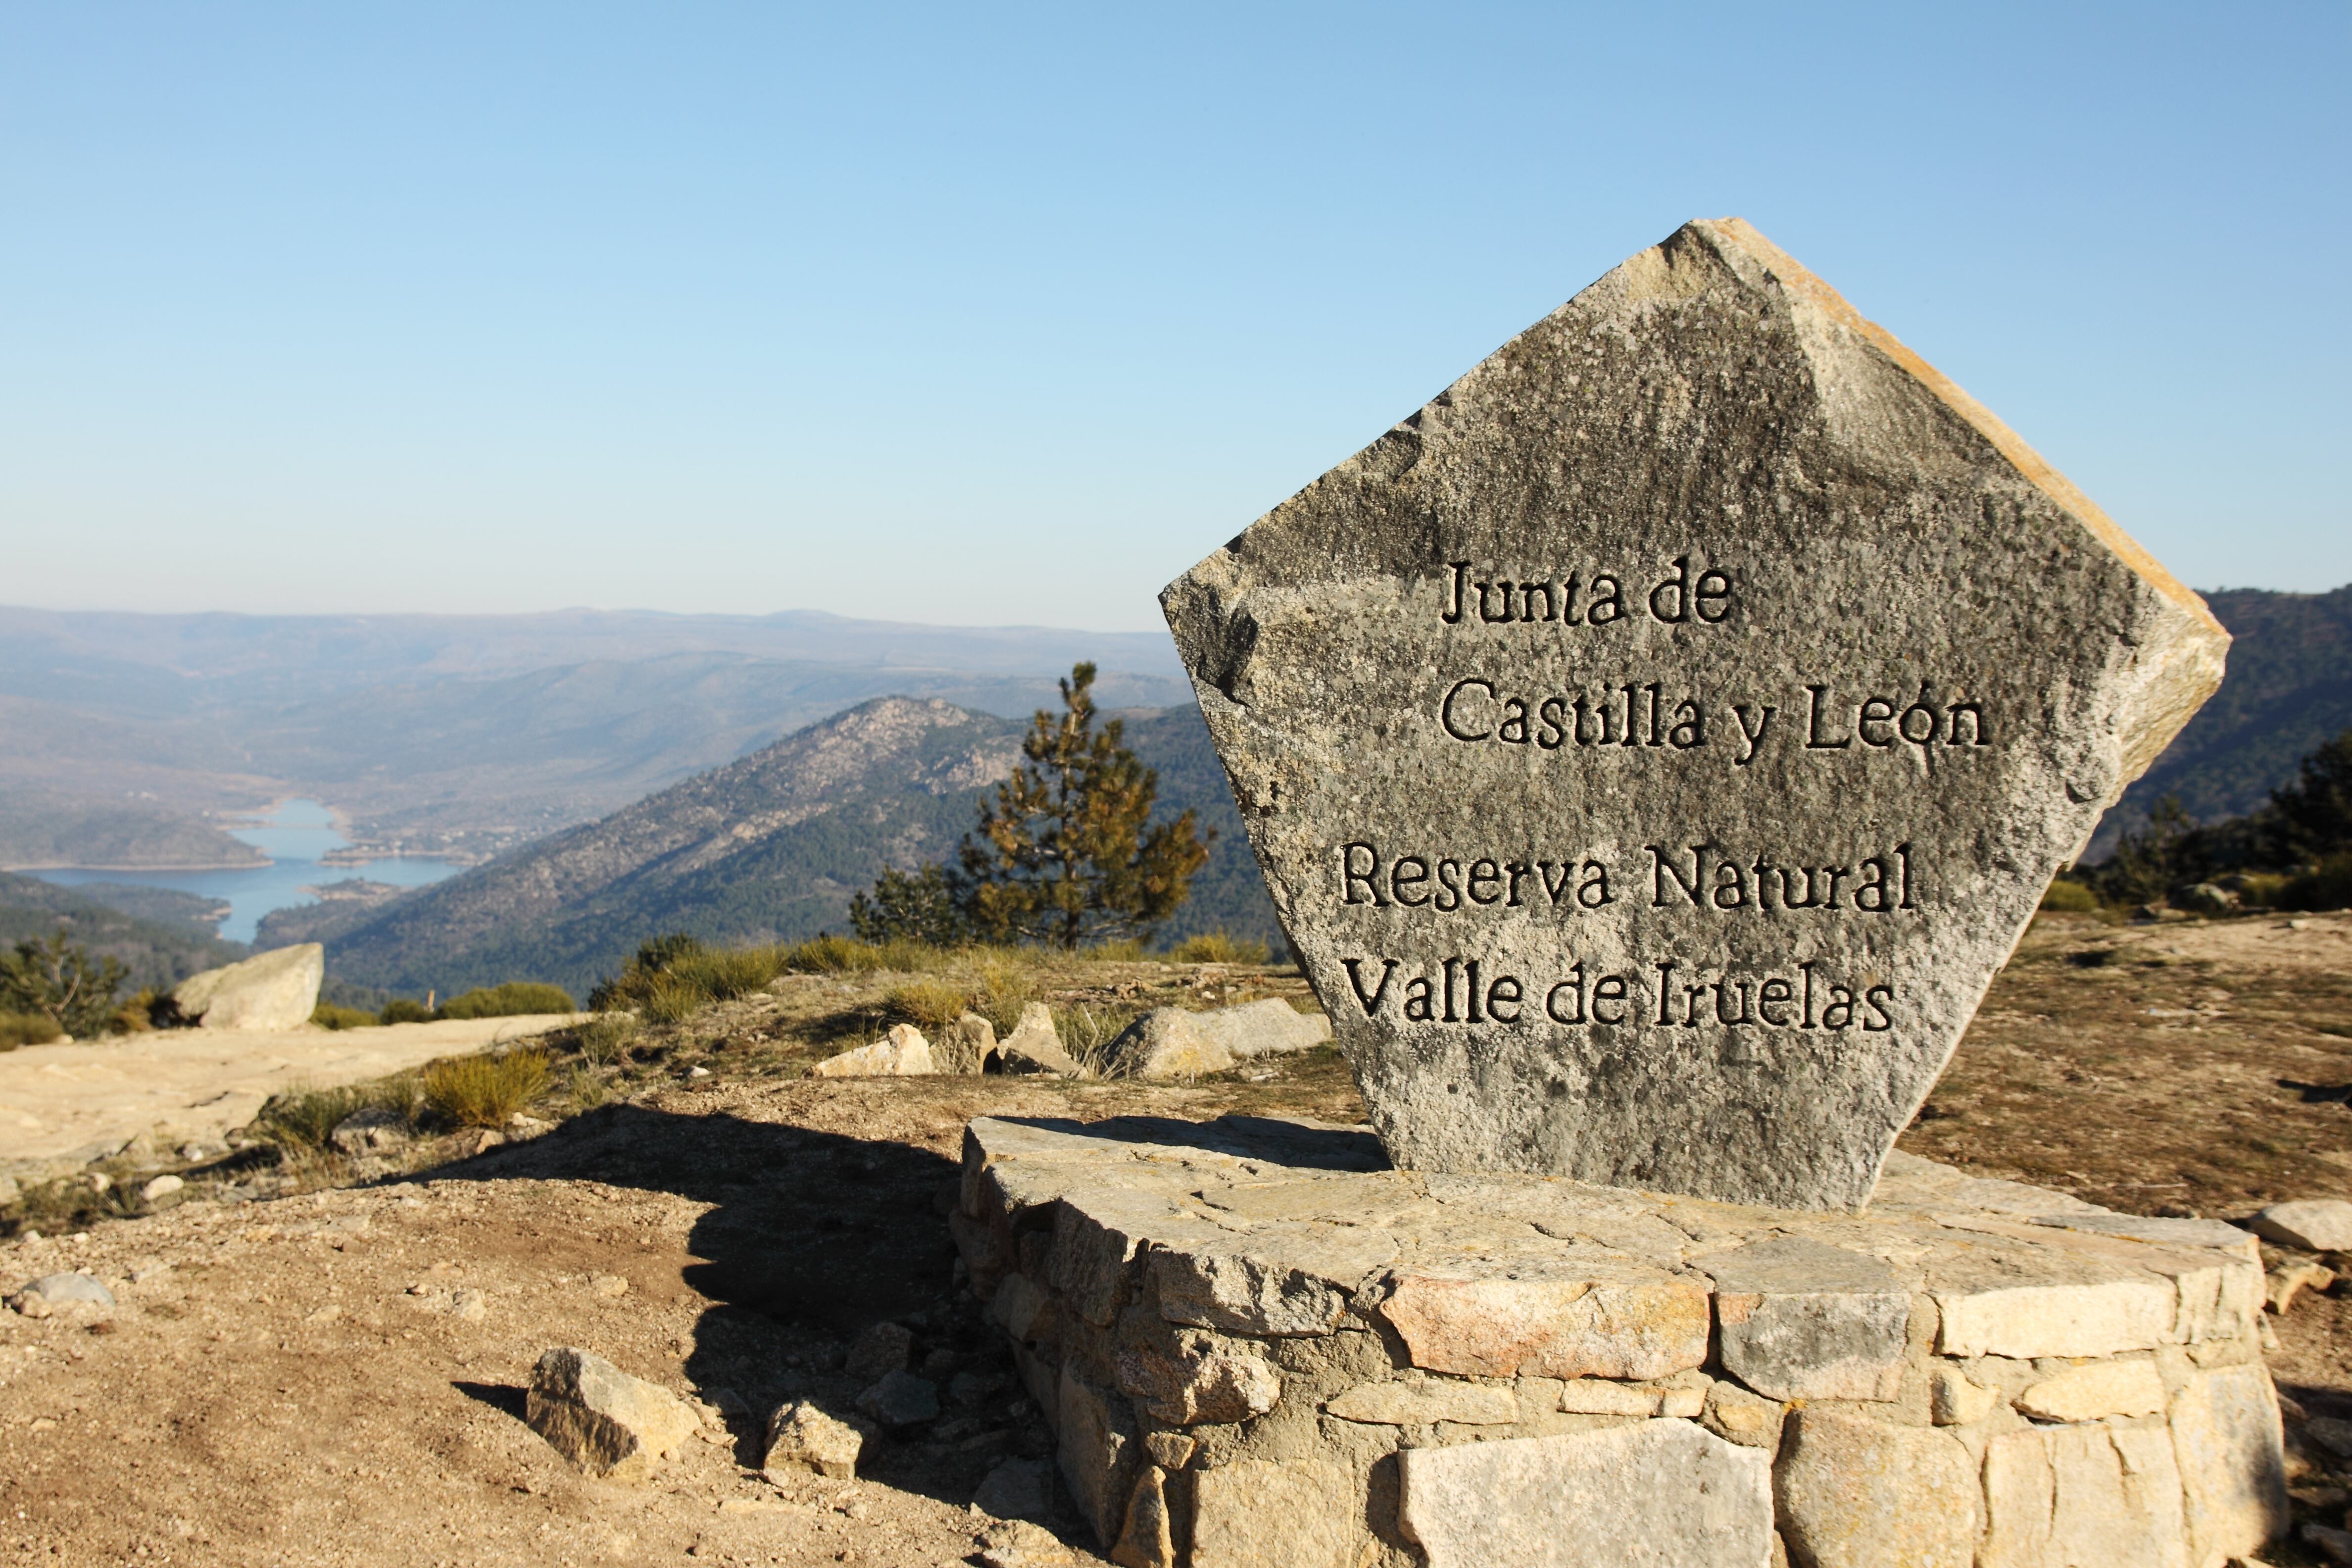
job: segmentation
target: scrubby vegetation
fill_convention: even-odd
[[[2316,910],[2352,908],[2352,730],[2347,730],[2302,759],[2294,781],[2272,792],[2270,802],[2255,812],[2210,824],[2197,823],[2174,797],[2158,800],[2144,826],[2123,837],[2113,855],[2098,866],[2079,868],[2053,885],[2044,908],[2127,907],[2165,903],[2194,912],[2218,914],[2242,909]]]
[[[58,931],[47,938],[26,938],[16,943],[13,951],[0,954],[0,1013],[45,1017],[60,1032],[80,1037],[109,1032],[114,1026],[117,997],[128,974],[124,965],[111,957],[96,957]]]
[[[468,1019],[541,1014],[572,1013],[579,1010],[572,997],[558,986],[536,982],[512,982],[491,987],[476,988],[452,998],[440,1008],[437,1016],[452,1019]]]
[[[488,1055],[454,1058],[435,1064],[425,1070],[422,1081],[424,1101],[436,1112],[460,1127],[499,1128],[549,1087],[550,1058],[544,1050],[531,1047]]]
[[[47,1043],[59,1038],[63,1033],[55,1020],[45,1015],[0,1011],[0,1050],[11,1050],[23,1046]]]

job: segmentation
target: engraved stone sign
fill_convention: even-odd
[[[1168,587],[1161,597],[1278,909],[1396,1163],[1426,1171],[1540,1173],[1759,1205],[1859,1206],[2057,868],[2219,682],[2228,637],[2202,604],[1991,415],[1738,219],[1696,223],[1632,258]]]

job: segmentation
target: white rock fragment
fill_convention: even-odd
[[[142,1201],[151,1205],[163,1198],[181,1193],[186,1184],[184,1179],[176,1174],[166,1173],[155,1176],[142,1186],[141,1194]]]
[[[901,1024],[892,1026],[882,1040],[825,1058],[808,1069],[814,1077],[845,1077],[930,1076],[938,1072],[929,1043],[914,1025]]]

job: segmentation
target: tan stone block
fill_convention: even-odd
[[[1995,1355],[2017,1359],[2105,1356],[2169,1343],[2177,1317],[2178,1293],[2172,1283],[2148,1275],[2095,1283],[2002,1286],[1969,1290],[1937,1289],[1933,1294],[1941,1319],[1936,1349],[1948,1357]]]
[[[1280,1375],[1261,1357],[1237,1349],[1189,1343],[1172,1359],[1144,1349],[1123,1352],[1117,1365],[1120,1389],[1132,1396],[1150,1401],[1150,1413],[1156,1419],[1181,1426],[1208,1422],[1223,1424],[1241,1421],[1273,1408],[1281,1395]]]
[[[1780,1402],[1766,1400],[1728,1381],[1719,1381],[1709,1390],[1701,1419],[1707,1429],[1719,1436],[1741,1446],[1776,1452],[1780,1443],[1787,1406]]]
[[[2031,1385],[2016,1399],[2016,1408],[2027,1415],[2052,1421],[2078,1422],[2116,1415],[2142,1415],[2161,1413],[2168,1404],[2161,1379],[2152,1361],[2102,1362],[2076,1367]]]
[[[1428,1568],[1579,1568],[1597,1563],[1640,1562],[1646,1568],[1768,1568],[1773,1542],[1769,1464],[1763,1453],[1720,1440],[1685,1420],[1657,1420],[1601,1431],[1406,1450],[1401,1457],[1401,1528],[1423,1549]]]
[[[910,1076],[932,1076],[939,1072],[929,1042],[913,1025],[894,1025],[882,1040],[827,1058],[808,1069],[813,1076],[834,1078]]]
[[[1360,1384],[1324,1403],[1325,1413],[1349,1421],[1396,1426],[1413,1426],[1449,1422],[1469,1425],[1510,1425],[1520,1419],[1519,1402],[1513,1389],[1460,1381],[1433,1379],[1423,1381],[1390,1381]]]
[[[2009,1432],[1988,1442],[1983,1475],[1988,1520],[1977,1559],[1978,1568],[2049,1568],[2053,1564],[2131,1564],[2133,1568],[2186,1568],[2189,1562],[2180,1477],[2170,1442],[2160,1426],[2098,1423]]]
[[[1451,1276],[1433,1271],[1402,1277],[1378,1310],[1405,1341],[1414,1366],[1459,1375],[1655,1378],[1704,1363],[1711,1325],[1706,1293],[1696,1281],[1632,1266],[1601,1264],[1580,1271],[1567,1260],[1555,1267],[1547,1260],[1518,1268],[1521,1278]]]
[[[862,1426],[832,1416],[812,1403],[802,1401],[781,1405],[772,1414],[768,1424],[762,1468],[771,1478],[794,1473],[812,1473],[837,1479],[855,1479],[856,1463],[862,1455],[867,1434]]]
[[[1246,1459],[1194,1473],[1192,1568],[1358,1568],[1374,1542],[1363,1521],[1364,1501],[1355,1470],[1335,1460],[1312,1458],[1283,1462]]]
[[[2280,1409],[2267,1369],[2257,1363],[2194,1373],[2173,1400],[2170,1412],[2171,1438],[2183,1485],[2186,1517],[2192,1546],[2200,1565],[2230,1555],[2249,1555],[2285,1531],[2289,1522]]]
[[[1792,1411],[1773,1473],[1779,1523],[1794,1559],[1811,1568],[1969,1568],[1976,1542],[1979,1512],[1977,1471],[1966,1448],[1949,1435],[1931,1427],[1899,1426],[1857,1415],[1822,1409]]]

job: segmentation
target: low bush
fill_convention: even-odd
[[[546,1089],[549,1079],[549,1058],[545,1052],[534,1047],[497,1054],[454,1058],[434,1063],[425,1070],[422,1081],[425,1101],[440,1116],[461,1126],[499,1128]]]
[[[2238,894],[2242,907],[2252,909],[2267,909],[2276,907],[2293,879],[2285,874],[2255,872],[2244,874],[2224,883],[2224,887],[2231,887]]]
[[[2052,882],[2042,896],[2039,908],[2047,911],[2087,913],[2097,911],[2101,907],[2099,898],[2088,885],[2062,876]]]
[[[579,1011],[572,996],[558,986],[543,983],[511,982],[490,987],[475,988],[451,999],[439,1008],[439,1017],[453,1019],[474,1019],[538,1014],[570,1013]]]
[[[575,1037],[582,1057],[590,1063],[599,1066],[614,1066],[627,1058],[631,1045],[641,1030],[636,1019],[625,1013],[601,1015],[580,1028]]]
[[[1235,938],[1224,930],[1220,929],[1184,939],[1171,950],[1170,956],[1178,963],[1263,965],[1268,962],[1269,951],[1265,943],[1254,940]]]
[[[315,1151],[326,1148],[334,1127],[372,1102],[367,1094],[357,1087],[319,1089],[297,1087],[270,1099],[255,1120],[262,1133],[283,1149]]]
[[[693,985],[663,978],[653,983],[637,1000],[638,1010],[648,1022],[658,1024],[676,1024],[687,1020],[706,1005],[709,998]]]
[[[2325,857],[2315,868],[2291,878],[2278,893],[2277,908],[2315,911],[2341,910],[2352,906],[2352,851]]]
[[[341,1006],[321,1001],[314,1007],[310,1022],[325,1028],[337,1031],[373,1026],[378,1023],[378,1016],[359,1009]]]
[[[398,997],[386,1004],[378,1016],[379,1024],[388,1026],[399,1024],[430,1022],[435,1015],[425,1005],[411,998]]]
[[[58,1039],[65,1033],[53,1019],[39,1014],[0,1012],[0,1050],[12,1050],[23,1046],[40,1044]]]

